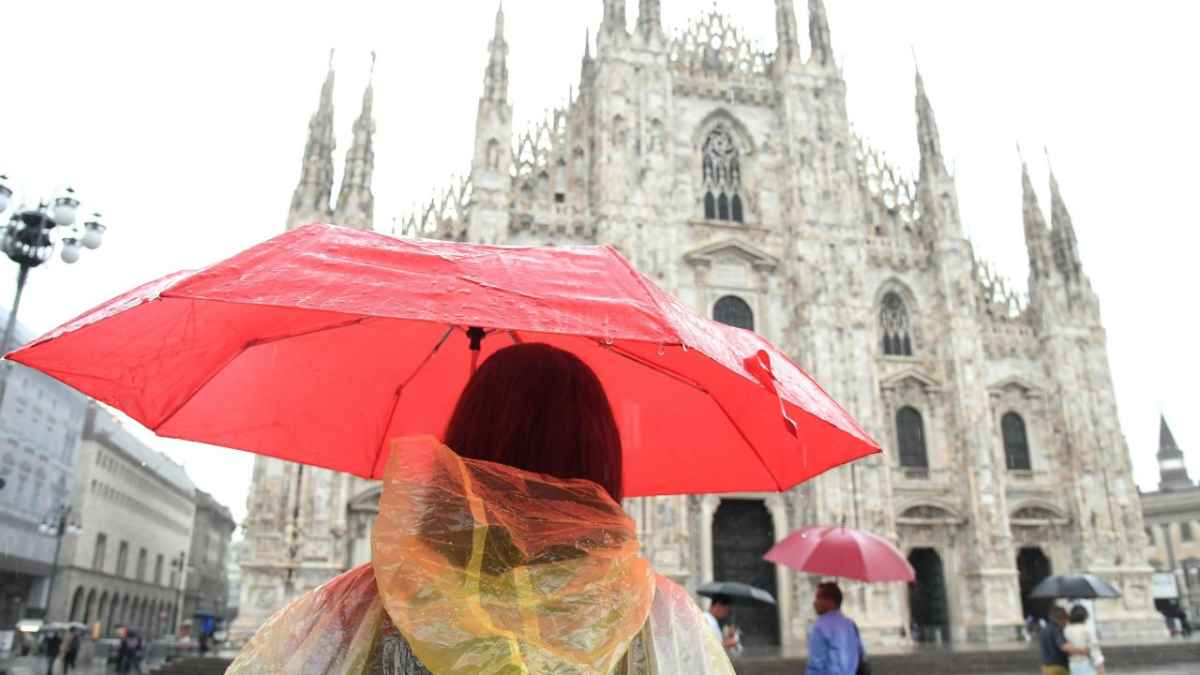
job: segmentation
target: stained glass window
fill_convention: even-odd
[[[1004,415],[1001,421],[1001,427],[1007,470],[1031,470],[1031,461],[1026,426],[1021,416],[1011,412]]]
[[[909,313],[903,300],[896,292],[888,292],[883,299],[880,314],[880,325],[883,351],[884,355],[913,356],[913,349]]]
[[[743,201],[740,196],[741,184],[741,171],[738,151],[732,134],[726,125],[718,124],[709,133],[702,146],[705,218],[711,220],[723,220],[743,223]]]

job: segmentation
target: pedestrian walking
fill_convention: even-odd
[[[1074,646],[1082,646],[1087,648],[1087,655],[1073,654],[1069,655],[1069,665],[1070,675],[1106,675],[1104,664],[1104,657],[1100,648],[1098,637],[1088,624],[1089,613],[1083,605],[1076,604],[1069,613],[1069,623],[1064,629],[1064,635],[1069,643]]]
[[[722,628],[721,622],[725,621],[730,616],[732,609],[732,600],[727,596],[716,596],[711,599],[710,605],[704,616],[705,620],[716,639],[728,653],[737,649],[740,643],[735,626],[729,625]]]
[[[843,597],[840,587],[834,581],[818,584],[814,601],[814,609],[818,616],[809,632],[808,641],[809,652],[806,675],[854,675],[860,671],[860,664],[865,663],[865,652],[857,626],[841,612]]]
[[[690,675],[733,675],[732,666],[692,598],[679,586],[659,575],[640,557],[635,525],[619,505],[624,492],[621,438],[605,389],[593,370],[577,356],[547,344],[522,343],[499,349],[482,362],[459,397],[442,438],[401,438],[391,443],[373,540],[372,561],[297,599],[256,634],[226,672],[230,675],[307,672],[343,675],[378,672],[384,659],[397,675],[460,672],[466,663],[473,672],[519,672],[686,673]]]
[[[1068,625],[1069,619],[1067,611],[1060,606],[1054,605],[1049,612],[1049,620],[1041,630],[1039,640],[1042,662],[1042,675],[1070,675],[1070,657],[1073,655],[1088,656],[1088,647],[1069,643],[1064,635],[1064,628]]]
[[[50,630],[47,634],[42,643],[43,653],[47,660],[47,675],[53,675],[55,662],[58,658],[60,654],[63,642],[62,638],[56,630]]]
[[[132,645],[133,647],[131,631],[123,627],[120,632],[121,637],[118,644],[117,657],[117,674],[124,675],[129,672],[132,666]]]
[[[140,675],[142,674],[142,661],[144,657],[144,643],[140,634],[135,631],[130,631],[129,635],[131,640],[130,653],[130,667]]]
[[[75,628],[70,628],[64,649],[63,662],[63,674],[69,673],[75,668],[78,655],[81,647],[82,637],[79,631]]]

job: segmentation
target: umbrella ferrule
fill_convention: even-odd
[[[482,340],[486,337],[486,333],[483,328],[476,326],[472,326],[466,331],[466,335],[470,341],[469,347],[470,351],[479,352],[481,349]]]

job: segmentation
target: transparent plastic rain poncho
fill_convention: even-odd
[[[227,674],[315,674],[347,675],[379,672],[385,633],[394,626],[414,656],[433,674],[514,675],[522,673],[664,675],[733,674],[730,662],[691,598],[682,588],[655,573],[639,555],[634,523],[600,487],[587,481],[564,481],[496,464],[463,459],[430,437],[396,440],[385,475],[379,515],[373,530],[373,563],[347,572],[290,604],[269,620],[228,669]]]

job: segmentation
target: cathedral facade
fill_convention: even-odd
[[[1013,293],[976,255],[963,232],[954,177],[947,170],[931,105],[918,73],[915,94],[920,165],[913,181],[852,135],[845,90],[822,0],[809,1],[807,48],[803,52],[793,0],[776,0],[777,48],[759,50],[715,9],[669,37],[661,25],[660,0],[640,0],[631,26],[624,0],[603,0],[603,22],[584,50],[578,87],[568,104],[530,131],[514,134],[502,11],[488,50],[469,176],[398,226],[395,234],[497,244],[611,244],[664,288],[710,317],[762,333],[800,363],[882,443],[887,452],[830,472],[785,494],[692,495],[628,500],[648,560],[689,589],[712,579],[747,581],[773,592],[779,607],[737,609],[748,645],[803,648],[815,579],[764,563],[760,557],[773,542],[806,525],[843,523],[891,538],[917,570],[917,584],[846,584],[847,607],[871,644],[903,644],[913,640],[987,644],[1017,640],[1025,617],[1046,610],[1028,591],[1045,575],[1086,569],[1114,583],[1124,595],[1100,607],[1105,638],[1155,636],[1164,630],[1153,606],[1140,507],[1116,407],[1099,304],[1078,253],[1072,220],[1052,175],[1049,225],[1024,166],[1024,233],[1030,264],[1028,298]],[[379,505],[376,483],[259,456],[250,500],[238,634],[251,631],[288,599],[369,558],[370,525]],[[288,227],[318,221],[365,229],[373,228],[371,87],[364,96],[337,201],[333,201],[332,69],[313,117]]]

